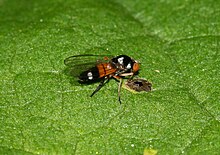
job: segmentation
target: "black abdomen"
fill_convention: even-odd
[[[99,71],[97,67],[92,67],[94,68],[91,68],[88,70],[81,73],[79,77],[79,81],[82,82],[86,82],[84,83],[88,82],[97,81],[95,80],[99,79],[100,75],[99,77]]]

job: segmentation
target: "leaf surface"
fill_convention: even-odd
[[[219,73],[220,63],[219,45],[220,41],[219,33],[220,25],[220,3],[212,0],[198,2],[192,1],[162,1],[158,2],[151,0],[146,1],[142,0],[136,1],[129,0],[101,1],[77,0],[73,1],[53,0],[55,1],[0,0],[0,103],[0,154],[7,154],[142,154],[148,150],[153,150],[159,154],[219,154],[220,138],[220,121],[219,89],[220,77]],[[64,75],[63,71],[65,67],[63,61],[70,56],[79,54],[99,54],[113,55],[126,54],[141,62],[141,68],[139,77],[147,79],[153,84],[153,91],[149,93],[134,94],[124,89],[121,94],[122,105],[117,101],[117,87],[118,83],[114,80],[110,80],[93,98],[89,97],[99,83],[86,86],[74,86],[70,84],[70,78]]]

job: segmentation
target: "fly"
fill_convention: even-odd
[[[137,73],[138,72],[140,67],[140,63],[132,58],[126,55],[120,55],[115,57],[95,55],[76,55],[67,58],[64,60],[64,64],[68,67],[68,73],[72,76],[77,77],[78,82],[81,83],[92,83],[97,81],[100,80],[100,84],[98,86],[90,96],[91,97],[95,94],[112,78],[114,78],[120,81],[119,85],[118,86],[118,99],[121,104],[120,95],[120,94],[122,83],[122,79],[125,77],[133,77],[135,73]]]

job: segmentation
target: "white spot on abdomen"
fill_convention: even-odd
[[[92,72],[88,72],[87,75],[89,80],[92,80],[93,78]]]

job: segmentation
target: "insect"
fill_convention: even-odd
[[[146,80],[141,78],[136,78],[138,79],[128,79],[125,83],[125,88],[127,88],[129,90],[137,92],[145,91],[147,92],[151,91],[152,87],[152,84]]]
[[[115,57],[99,55],[93,55],[89,54],[87,55],[79,55],[71,56],[67,58],[64,60],[64,64],[67,66],[68,72],[71,76],[76,77],[79,83],[91,83],[95,82],[99,80],[101,82],[98,86],[90,96],[91,97],[96,93],[108,82],[110,78],[114,78],[120,81],[119,85],[118,86],[118,99],[121,104],[120,95],[120,94],[122,82],[123,77],[133,77],[134,74],[138,72],[140,67],[140,63],[130,57],[126,55],[120,55]]]

